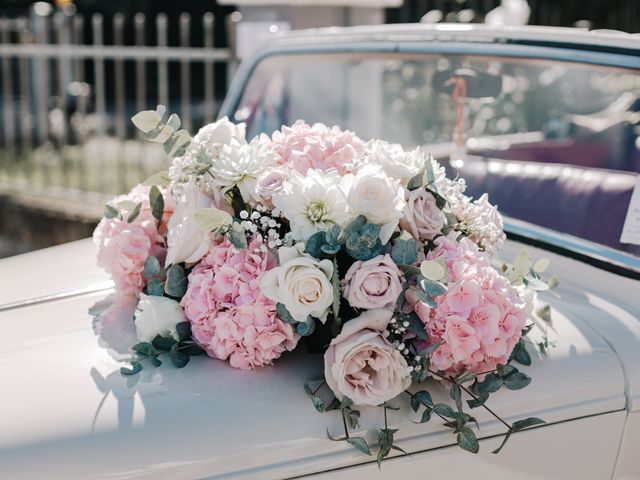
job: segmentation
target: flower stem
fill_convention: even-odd
[[[479,402],[479,399],[473,392],[463,385],[459,384],[456,380],[446,376],[440,374],[433,370],[427,369],[428,372],[437,377],[457,385],[475,400]],[[487,411],[504,425],[510,430],[512,429],[512,426],[504,420],[498,415],[489,407],[485,403],[481,403],[481,406],[487,410]]]
[[[346,439],[349,440],[349,434],[346,419],[344,411],[344,408],[341,408],[341,411],[343,423],[345,434]]]

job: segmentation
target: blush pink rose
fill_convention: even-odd
[[[342,282],[343,286],[343,295],[352,307],[365,309],[392,308],[401,292],[403,279],[402,273],[388,254],[378,256],[366,261],[356,261],[348,270]]]
[[[400,226],[409,233],[417,240],[423,242],[427,240],[432,240],[436,235],[440,234],[445,222],[445,217],[443,213],[437,206],[434,196],[423,188],[419,188],[409,192],[407,201],[403,210],[403,217],[400,221]]]
[[[394,398],[411,385],[409,368],[403,356],[387,340],[382,333],[386,328],[393,314],[391,310],[377,309],[364,312],[359,316],[345,323],[340,334],[332,340],[328,349],[325,353],[325,380],[338,399],[349,398],[357,405],[379,405]]]
[[[290,127],[285,126],[279,131],[274,132],[272,136],[272,147],[278,156],[278,164],[287,165],[304,175],[310,169],[328,170],[335,169],[341,174],[351,171],[354,165],[364,154],[364,144],[353,132],[341,130],[336,126],[330,128],[320,123],[310,126],[300,119]]]
[[[129,194],[116,197],[109,203],[121,213],[121,218],[102,218],[93,234],[93,241],[97,248],[97,264],[110,274],[114,282],[116,290],[120,295],[127,295],[138,296],[145,286],[147,281],[142,274],[145,262],[148,256],[153,255],[163,264],[166,253],[166,242],[164,237],[166,233],[167,223],[173,210],[173,202],[167,190],[160,189],[165,201],[165,209],[162,221],[158,222],[152,215],[149,203],[149,193],[150,187],[138,184]],[[136,218],[129,222],[130,216],[138,202],[142,206]]]

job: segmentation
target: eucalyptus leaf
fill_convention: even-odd
[[[184,353],[190,356],[196,356],[204,353],[204,349],[194,342],[181,342],[180,346],[180,350]]]
[[[531,365],[532,362],[531,357],[526,348],[525,342],[521,338],[517,344],[516,344],[512,353],[512,358],[516,360],[520,364],[527,366]]]
[[[178,264],[173,264],[166,271],[167,276],[165,284],[165,292],[172,297],[182,298],[186,292],[188,284],[186,275],[184,269]]]
[[[535,417],[530,417],[525,419],[514,422],[512,426],[513,431],[518,431],[523,430],[532,426],[544,424],[547,422],[539,418]]]
[[[164,351],[169,351],[173,345],[177,343],[175,339],[171,337],[156,336],[153,340],[152,344],[157,350]]]
[[[157,353],[153,346],[150,342],[139,342],[131,347],[134,352],[141,353],[145,355],[151,356],[152,355],[156,355]]]
[[[134,207],[132,211],[128,214],[127,219],[127,223],[132,223],[139,215],[141,210],[142,204],[143,203],[137,203]]]
[[[415,239],[411,238],[406,240],[400,239],[397,240],[391,251],[391,257],[396,265],[412,265],[416,263],[417,259],[417,243]]]
[[[174,344],[170,350],[170,357],[171,361],[176,368],[182,368],[189,363],[190,357],[186,354],[178,350],[179,346],[178,344]]]
[[[497,391],[502,387],[503,383],[503,379],[493,373],[491,373],[486,375],[483,381],[479,382],[474,385],[474,393],[479,394],[488,394],[493,393]]]
[[[148,295],[157,296],[164,296],[164,285],[162,281],[156,278],[151,278],[147,284],[146,289]]]
[[[493,454],[497,454],[501,451],[508,441],[513,431],[511,428],[505,435],[503,439],[503,440],[498,448],[492,451]]]
[[[138,374],[142,369],[142,364],[139,362],[132,362],[130,367],[121,367],[120,372],[121,374],[126,376]]]
[[[314,406],[317,411],[321,413],[324,412],[325,407],[324,402],[321,398],[315,395],[311,395],[311,399]]]
[[[105,206],[105,210],[103,216],[108,219],[114,218],[118,218],[121,216],[119,211],[114,207],[112,205],[106,204]]]
[[[415,393],[414,396],[422,405],[429,406],[429,407],[434,406],[433,401],[431,396],[427,391],[423,390]]]
[[[447,291],[447,287],[441,283],[436,281],[431,280],[426,278],[422,278],[419,283],[420,288],[428,295],[432,297],[436,297],[443,294]]]
[[[351,437],[346,440],[349,444],[353,446],[361,452],[367,455],[371,456],[372,454],[368,445],[365,439],[360,437]]]
[[[143,185],[150,186],[168,186],[170,183],[170,178],[167,170],[164,170],[155,174],[148,178],[143,182]]]
[[[180,342],[186,341],[192,339],[192,332],[191,325],[187,321],[181,322],[176,324],[176,329]]]
[[[457,440],[458,445],[463,449],[472,453],[478,453],[479,449],[479,443],[473,431],[469,428],[465,427],[458,433]]]
[[[162,220],[163,215],[164,211],[164,200],[162,194],[156,185],[151,187],[149,194],[149,200],[152,212],[153,217],[159,221]]]
[[[531,378],[525,374],[521,372],[518,372],[511,374],[504,378],[504,386],[510,390],[516,390],[521,389],[529,385],[531,381]]]
[[[245,232],[238,223],[233,223],[227,234],[230,241],[237,249],[244,249],[248,246]]]
[[[233,218],[229,213],[214,207],[209,208],[200,208],[193,213],[193,218],[198,227],[205,232],[213,232],[225,227],[230,226],[233,222]]]
[[[146,278],[151,278],[160,273],[161,269],[160,263],[156,257],[151,255],[146,258],[143,269],[143,276]]]
[[[276,312],[281,321],[282,321],[287,324],[293,324],[298,323],[291,315],[285,305],[281,303],[277,303],[276,306]]]
[[[549,304],[547,304],[542,307],[536,311],[537,316],[544,321],[549,322],[551,322],[551,308]]]
[[[438,403],[433,406],[433,411],[434,411],[440,415],[450,418],[455,418],[455,412],[449,405],[441,403]]]
[[[308,316],[304,322],[299,322],[296,327],[297,333],[302,336],[307,336],[311,334],[315,329],[315,321],[312,316]]]

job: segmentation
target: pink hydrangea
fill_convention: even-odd
[[[301,120],[299,120],[290,127],[285,126],[279,131],[275,131],[272,136],[272,147],[278,156],[278,163],[290,166],[303,175],[310,169],[317,169],[325,171],[331,169],[336,169],[341,175],[351,170],[354,165],[363,154],[364,150],[362,141],[352,131],[342,131],[336,126],[330,128],[320,123],[310,126]]]
[[[448,291],[436,298],[437,308],[432,308],[421,302],[417,302],[414,307],[418,316],[425,324],[429,336],[428,345],[442,342],[430,358],[432,368],[447,375],[475,372],[479,373],[495,369],[496,365],[506,363],[525,326],[526,318],[523,308],[524,304],[517,292],[490,264],[489,256],[479,250],[477,245],[467,238],[457,240],[454,232],[435,240],[436,247],[427,254],[427,259],[432,260],[442,257],[446,260],[449,276]]]
[[[299,338],[291,326],[281,321],[276,315],[275,302],[264,296],[260,288],[260,283],[263,273],[277,265],[275,254],[259,249],[263,245],[255,239],[247,249],[236,249],[226,238],[222,243],[214,244],[208,253],[189,275],[187,292],[181,301],[186,317],[191,324],[194,338],[207,352],[210,356],[229,361],[233,367],[247,369],[271,364],[285,351],[293,350]]]
[[[166,204],[162,221],[159,226],[157,220],[153,217],[149,201],[149,194],[150,186],[138,185],[128,194],[116,197],[109,203],[122,214],[122,218],[103,218],[97,226],[93,234],[93,241],[97,248],[97,264],[110,274],[115,284],[116,291],[120,294],[138,296],[146,284],[146,280],[142,274],[145,261],[149,255],[156,256],[162,264],[166,255],[166,244],[164,236],[166,232],[166,226],[174,206],[170,196],[166,190],[161,191]],[[129,223],[129,217],[138,203],[142,204],[139,215]]]

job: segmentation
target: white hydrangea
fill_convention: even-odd
[[[319,231],[325,231],[336,225],[344,226],[349,218],[346,199],[341,186],[343,178],[334,170],[324,172],[312,169],[304,176],[295,172],[291,175],[281,191],[271,197],[273,204],[290,223],[291,232],[293,240],[307,240],[310,236]]]

